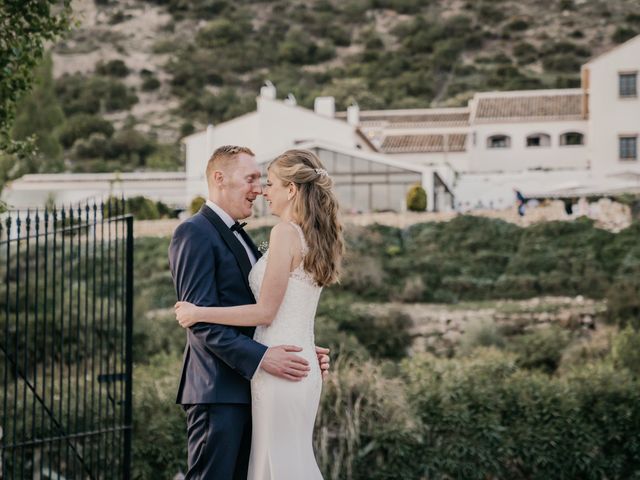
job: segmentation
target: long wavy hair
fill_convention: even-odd
[[[292,149],[285,152],[272,161],[267,168],[286,186],[291,183],[296,185],[298,192],[293,200],[292,214],[301,227],[308,245],[309,250],[304,259],[303,267],[314,279],[319,286],[327,286],[339,281],[341,262],[344,251],[343,229],[339,217],[339,206],[333,190],[333,181],[324,168],[318,157],[312,151]]]

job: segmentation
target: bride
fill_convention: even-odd
[[[253,430],[248,476],[250,480],[322,479],[312,448],[312,434],[320,397],[322,381],[314,346],[314,318],[322,287],[335,283],[338,279],[343,247],[342,228],[338,218],[338,204],[332,189],[332,180],[315,154],[305,150],[289,150],[278,157],[269,165],[267,183],[263,193],[273,214],[281,220],[271,231],[268,251],[254,266],[249,276],[250,286],[257,300],[257,304],[228,307],[199,307],[186,302],[176,303],[176,318],[184,328],[200,322],[237,326],[257,326],[254,339],[267,346],[286,344],[300,345],[303,349],[299,354],[309,362],[311,370],[301,382],[292,382],[272,376],[260,368],[251,381]]]

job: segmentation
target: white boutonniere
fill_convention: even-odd
[[[258,250],[263,254],[265,254],[267,251],[269,247],[269,245],[268,241],[262,241],[258,246]]]

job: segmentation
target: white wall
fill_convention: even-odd
[[[640,136],[640,97],[630,98],[619,98],[618,72],[637,72],[640,79],[640,35],[621,46],[587,64],[584,68],[588,69],[589,81],[589,105],[590,117],[588,129],[591,140],[588,154],[594,170],[598,172],[614,173],[621,171],[633,171],[640,172],[640,161],[623,161],[619,160],[618,136],[622,134],[634,134]]]
[[[387,157],[408,163],[424,166],[438,166],[449,165],[455,170],[461,172],[468,171],[469,167],[470,159],[468,152],[437,152],[433,153],[400,153],[388,154]]]
[[[587,122],[582,120],[569,121],[518,122],[472,125],[467,142],[467,151],[470,155],[468,172],[472,173],[489,172],[515,172],[524,170],[543,169],[584,169],[588,167],[586,146],[560,146],[560,134],[573,131],[583,133],[587,146],[590,140],[587,131]],[[550,135],[551,143],[549,147],[526,147],[526,137],[536,133],[544,133]],[[510,136],[512,144],[507,148],[487,148],[487,138],[499,134]]]
[[[88,174],[84,173],[38,174],[26,175],[8,184],[2,193],[2,198],[12,209],[43,208],[50,199],[59,205],[66,204],[76,204],[80,202],[99,202],[112,195],[118,197],[144,196],[153,200],[158,200],[175,207],[180,207],[184,205],[185,187],[185,174],[181,172],[135,172],[131,173],[104,173]]]
[[[260,143],[257,114],[253,112],[242,116],[203,132],[197,133],[185,138],[187,183],[185,199],[187,206],[194,197],[200,195],[207,197],[207,188],[205,176],[205,171],[208,160],[215,149],[223,145],[234,145],[247,146],[255,152],[259,149]]]
[[[186,201],[190,202],[196,195],[206,195],[207,190],[204,172],[209,158],[215,149],[223,145],[240,145],[249,147],[259,156],[278,153],[295,147],[298,143],[315,139],[322,140],[350,149],[355,147],[357,143],[362,142],[355,133],[354,127],[341,120],[321,116],[310,110],[261,96],[257,98],[257,110],[214,127],[212,132],[201,132],[185,138],[187,182]]]
[[[266,98],[258,97],[257,101],[258,125],[260,142],[259,149],[261,154],[293,148],[297,142],[316,140],[323,140],[347,148],[354,148],[357,142],[354,128],[343,121],[319,115],[312,111],[298,106],[288,105],[280,101]]]

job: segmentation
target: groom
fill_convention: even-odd
[[[246,479],[251,442],[251,405],[250,380],[258,368],[290,381],[298,381],[305,377],[309,369],[308,361],[292,352],[302,351],[298,346],[285,345],[268,348],[252,339],[254,328],[246,328],[200,323],[187,329],[187,339],[177,400],[187,412],[188,458],[187,479]],[[202,306],[231,306],[255,303],[248,281],[249,271],[261,255],[238,221],[251,216],[253,201],[261,194],[260,173],[252,151],[246,147],[224,146],[217,149],[209,160],[206,171],[209,199],[199,212],[178,226],[169,247],[169,262],[178,299]],[[326,349],[317,348],[318,359],[324,374],[330,366]]]

